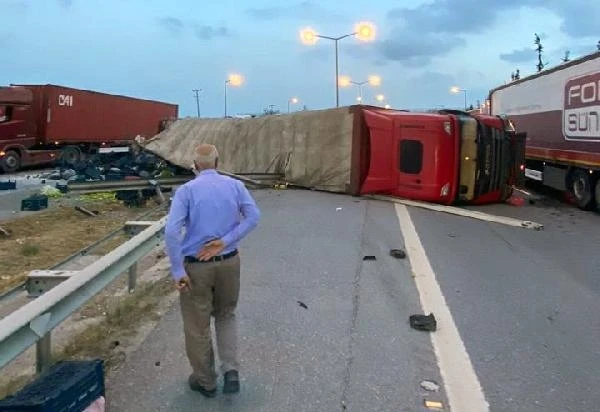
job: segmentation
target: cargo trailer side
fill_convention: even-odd
[[[532,76],[527,77],[490,91],[491,115],[507,115],[514,122],[517,129],[527,133],[526,152],[526,176],[555,189],[572,192],[580,208],[589,209],[600,202],[600,102],[600,51]]]
[[[148,100],[51,85],[20,85],[33,90],[35,116],[40,129],[38,135],[39,143],[43,144],[62,143],[99,143],[130,142],[139,134],[150,138],[159,132],[161,122],[168,119],[176,119],[178,115],[178,106],[171,104]]]

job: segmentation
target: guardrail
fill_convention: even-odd
[[[137,275],[137,262],[160,244],[164,236],[166,217],[154,222],[129,222],[133,233],[142,230],[126,242],[34,300],[0,320],[0,369],[30,347],[36,343],[36,369],[39,373],[49,367],[51,362],[51,334],[52,330],[91,299],[125,271],[129,271],[129,285],[130,291],[134,288]]]

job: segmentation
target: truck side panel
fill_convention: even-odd
[[[169,119],[177,119],[179,106],[165,103],[62,87],[51,85],[42,86],[26,86],[34,92],[34,105],[39,128],[40,144],[63,143],[86,143],[122,142],[130,141],[139,134],[149,138],[157,134],[159,130],[161,121]]]
[[[491,92],[491,113],[495,115],[507,114],[515,124],[517,130],[527,133],[527,145],[526,154],[527,158],[585,167],[600,166],[600,53],[596,53],[576,64],[567,64],[541,74],[499,88]]]

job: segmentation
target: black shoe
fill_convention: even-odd
[[[215,388],[211,390],[208,390],[198,383],[193,374],[189,377],[188,381],[190,388],[194,391],[196,391],[200,393],[204,396],[209,398],[213,398],[216,397],[217,393],[217,389]]]
[[[235,393],[239,392],[240,388],[239,376],[238,371],[234,370],[229,370],[224,375],[224,380],[223,393],[228,394]]]

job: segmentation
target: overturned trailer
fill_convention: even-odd
[[[376,193],[446,204],[461,203],[485,203],[503,201],[511,195],[513,185],[523,176],[524,136],[516,133],[504,118],[453,111],[441,111],[437,113],[414,113],[367,106],[351,106],[335,109],[296,112],[288,115],[243,119],[202,119],[190,118],[179,120],[169,128],[145,143],[145,148],[176,165],[189,168],[193,161],[194,149],[200,143],[213,143],[220,152],[220,169],[235,174],[281,174],[289,183],[308,188],[355,195]]]

